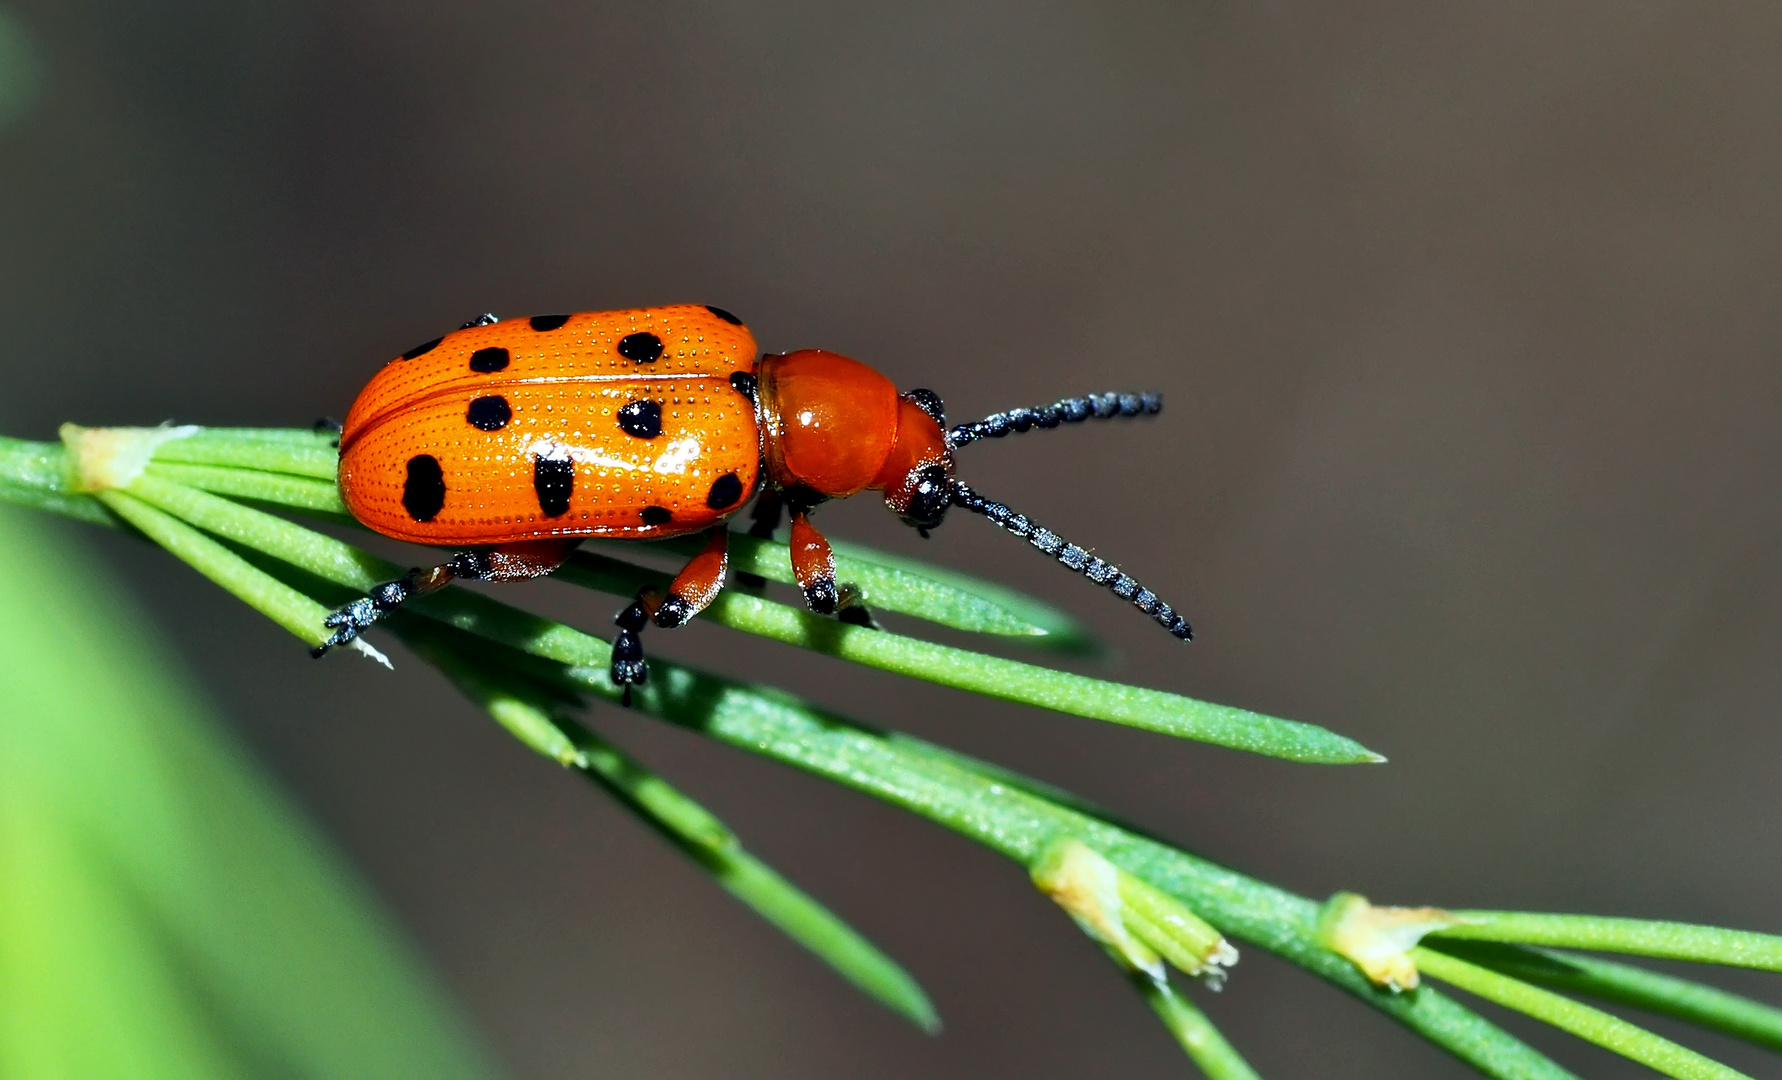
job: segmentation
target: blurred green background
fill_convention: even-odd
[[[1091,797],[1204,853],[1314,896],[1349,887],[1384,901],[1624,913],[1778,930],[1782,479],[1782,14],[1769,7],[1667,3],[1436,7],[1407,4],[606,4],[58,2],[0,7],[0,302],[8,335],[0,431],[49,439],[60,422],[302,425],[344,409],[382,360],[488,309],[506,315],[695,300],[736,310],[768,349],[835,348],[941,394],[958,417],[1100,388],[1161,388],[1169,404],[1158,421],[1027,436],[966,451],[967,480],[1122,564],[1192,616],[1201,638],[1188,650],[978,522],[951,521],[926,545],[865,499],[824,509],[828,529],[1054,597],[1106,633],[1135,681],[1327,725],[1391,756],[1381,769],[1294,767],[922,687],[695,625],[656,646],[1019,767]],[[245,741],[360,870],[513,1076],[1180,1076],[1180,1055],[1106,964],[1010,866],[885,807],[622,715],[595,720],[738,828],[755,849],[886,946],[932,991],[949,1030],[928,1041],[852,994],[612,806],[509,740],[412,657],[392,675],[348,655],[323,662],[165,556],[117,536],[90,536],[115,576],[91,587],[149,611],[137,633],[182,660]],[[1369,1010],[1250,950],[1210,1012],[1265,1075],[1469,1075]],[[1635,1067],[1537,1030],[1530,1038],[1584,1074],[1635,1077]],[[611,615],[545,584],[504,593],[594,629]],[[1774,982],[1731,976],[1738,987],[1776,1001]],[[1704,1047],[1756,1070],[1751,1051]]]

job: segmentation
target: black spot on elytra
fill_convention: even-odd
[[[662,408],[659,402],[648,400],[635,400],[620,408],[617,415],[619,425],[627,434],[644,439],[653,439],[661,434]]]
[[[549,315],[534,315],[529,320],[529,324],[533,330],[541,332],[555,330],[565,325],[569,318],[568,314],[553,314]]]
[[[739,477],[734,473],[726,473],[716,479],[711,486],[706,502],[709,508],[716,510],[724,510],[736,504],[743,494],[743,485]]]
[[[644,525],[666,525],[672,520],[672,512],[664,507],[652,505],[643,509],[641,516]]]
[[[475,351],[470,357],[469,366],[472,371],[482,373],[490,373],[500,371],[506,368],[510,361],[510,352],[504,347],[486,347]]]
[[[443,336],[416,346],[400,355],[402,360],[412,360],[431,351],[443,341]]]
[[[497,395],[477,397],[471,401],[468,407],[466,416],[469,423],[480,430],[490,432],[499,430],[506,426],[512,417],[511,407],[504,397]]]
[[[419,522],[432,521],[443,507],[446,492],[441,465],[434,456],[422,454],[408,460],[402,499],[403,506],[412,518]]]
[[[751,399],[751,401],[755,400],[758,385],[756,377],[749,372],[739,370],[732,373],[729,380],[733,388]]]
[[[726,310],[710,305],[706,305],[706,309],[711,313],[724,321],[733,325],[742,325],[742,320]]]
[[[645,332],[638,332],[623,337],[617,347],[618,353],[623,357],[638,363],[648,363],[656,361],[663,353],[664,347],[660,338],[653,333]]]
[[[559,517],[568,511],[574,483],[573,461],[568,457],[548,457],[542,454],[535,454],[535,490],[541,510],[548,517]]]

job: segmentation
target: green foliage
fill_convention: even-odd
[[[10,585],[0,596],[0,702],[0,961],[0,1075],[15,1080],[103,1077],[223,1078],[252,1076],[477,1078],[492,1075],[479,1049],[342,865],[205,715],[114,586],[67,538],[11,509],[0,514],[0,552],[9,567]]]
[[[1047,890],[1103,945],[1123,940],[1124,925],[1152,944],[1178,936],[1195,947],[1171,959],[1190,971],[1206,950],[1229,954],[1219,935],[1271,951],[1373,1006],[1490,1077],[1562,1078],[1569,1072],[1428,983],[1400,994],[1377,986],[1319,933],[1319,905],[1141,834],[1064,792],[923,740],[871,729],[780,690],[704,673],[656,656],[649,683],[635,690],[635,710],[874,796],[970,838],[1027,869],[1066,842],[1094,852],[1086,864],[1117,887],[1084,897],[1048,871]],[[585,706],[621,696],[606,675],[611,649],[604,640],[467,590],[447,590],[412,603],[382,624],[528,746],[588,778],[712,874],[717,883],[816,954],[851,983],[926,1029],[937,1025],[932,1006],[912,978],[846,924],[746,852],[732,832],[702,807],[583,725]],[[285,519],[284,512],[349,522],[333,486],[334,453],[325,438],[305,432],[214,429],[160,443],[145,470],[111,489],[83,495],[60,447],[0,440],[0,499],[139,531],[304,640],[321,641],[323,612],[401,571],[368,552]],[[1395,949],[1426,976],[1530,1015],[1676,1077],[1726,1077],[1740,1074],[1626,1021],[1554,991],[1562,990],[1663,1014],[1775,1048],[1782,1044],[1782,1012],[1687,980],[1536,946],[1601,950],[1782,970],[1782,939],[1740,931],[1610,918],[1495,912],[1457,912],[1463,920],[1416,945],[1414,933]],[[720,625],[959,689],[1297,761],[1338,763],[1382,760],[1350,740],[1321,728],[816,617],[762,597],[727,591],[703,616]],[[1081,626],[1037,600],[932,567],[847,546],[841,564],[872,607],[1012,644],[1091,649]],[[1191,1060],[1215,1079],[1256,1075],[1144,949],[1112,952]],[[557,578],[626,597],[666,576],[615,554],[583,552]],[[737,567],[783,582],[785,550],[773,542],[734,537]],[[672,545],[605,546],[627,557]]]

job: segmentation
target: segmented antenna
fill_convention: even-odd
[[[956,480],[952,484],[952,504],[986,517],[993,523],[1030,544],[1095,583],[1106,587],[1150,616],[1170,633],[1183,641],[1192,641],[1193,630],[1185,618],[1136,580],[1119,569],[1004,505],[984,498],[968,486]]]
[[[1031,408],[1023,407],[993,414],[979,421],[954,427],[946,436],[949,447],[956,449],[984,438],[1001,438],[1012,432],[1025,432],[1034,427],[1049,429],[1064,423],[1077,423],[1093,417],[1099,419],[1157,414],[1162,408],[1161,393],[1122,393],[1110,392],[1065,399],[1050,405]]]

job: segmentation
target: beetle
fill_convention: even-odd
[[[361,524],[395,539],[460,548],[435,567],[414,569],[327,616],[332,634],[313,655],[350,641],[399,604],[456,580],[511,581],[546,576],[587,536],[648,540],[702,532],[708,539],[663,593],[643,592],[617,615],[610,678],[627,693],[648,676],[639,636],[648,622],[664,628],[682,625],[713,601],[727,578],[726,521],[756,496],[752,535],[769,537],[789,513],[791,565],[810,611],[870,625],[870,615],[852,590],[837,586],[832,549],[809,517],[818,504],[869,490],[880,491],[889,510],[926,537],[955,506],[980,515],[1141,609],[1180,641],[1192,640],[1192,629],[1178,612],[1116,567],[969,487],[955,477],[955,450],[978,440],[1096,418],[1148,416],[1162,409],[1158,394],[1095,394],[1001,413],[947,430],[942,400],[925,388],[900,394],[889,379],[864,363],[820,349],[761,355],[743,321],[721,308],[691,304],[503,320],[484,314],[389,361],[359,394],[340,430],[339,486],[347,507]]]

